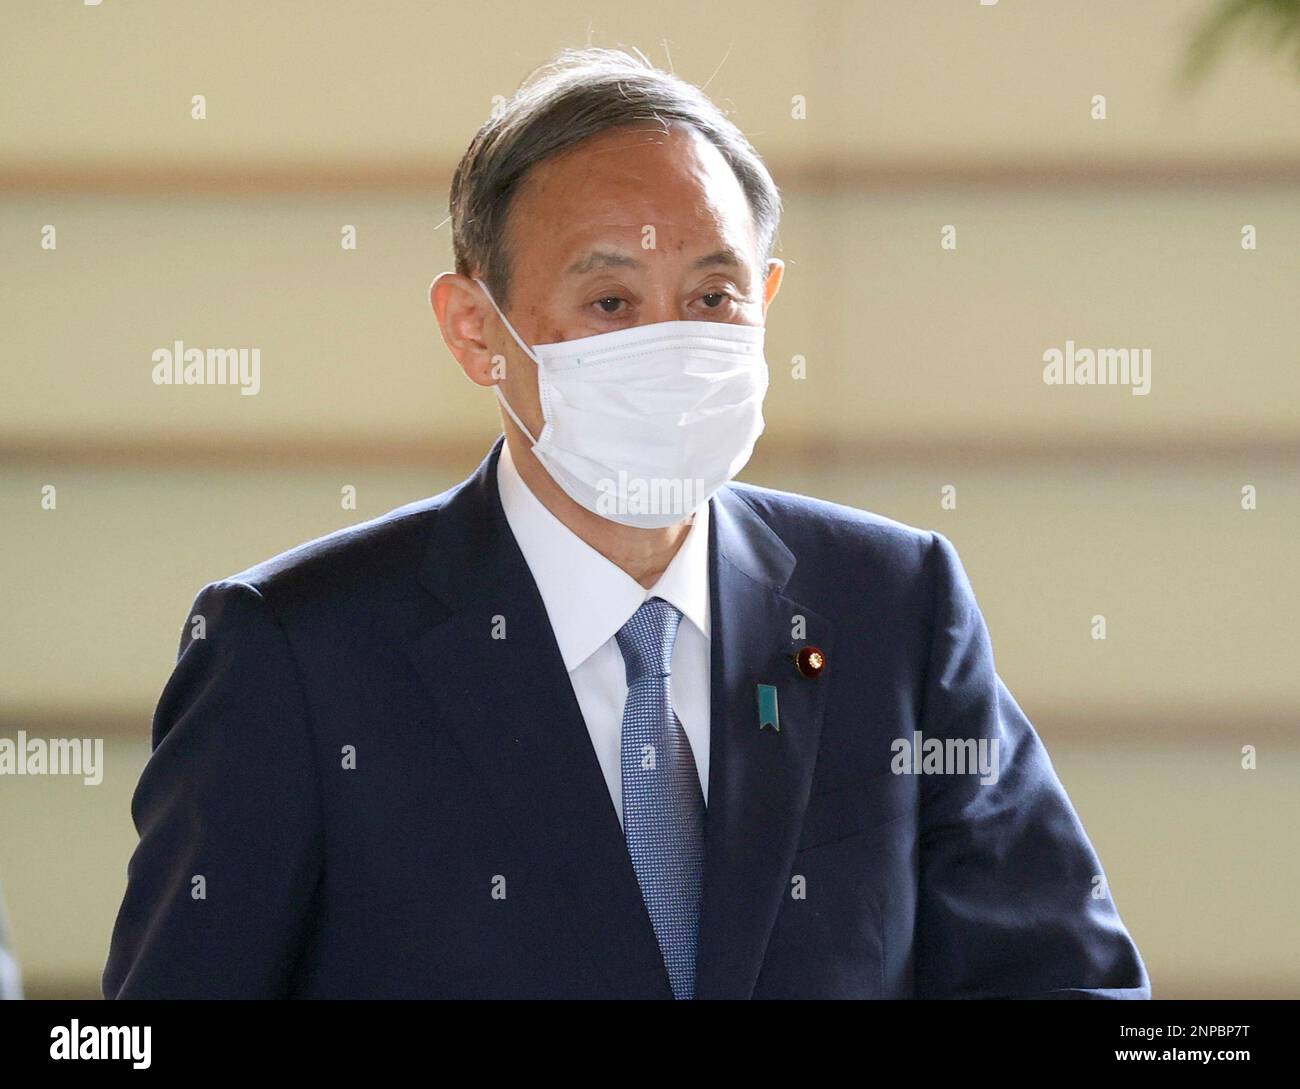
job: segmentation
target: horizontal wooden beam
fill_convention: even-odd
[[[1118,157],[840,160],[821,158],[773,158],[768,165],[782,190],[822,193],[897,192],[909,193],[940,190],[1052,191],[1191,188],[1211,190],[1300,185],[1300,156],[1273,155],[1231,158]],[[445,199],[455,162],[431,157],[298,160],[255,158],[122,160],[109,158],[10,160],[0,166],[0,192],[15,195],[234,197],[283,194],[324,195],[368,193],[417,195]]]
[[[1195,468],[1230,464],[1244,467],[1300,464],[1300,433],[1192,433],[1169,435],[1136,432],[1128,434],[1007,434],[840,437],[770,430],[761,439],[744,478],[757,479],[791,470],[818,472],[860,466],[946,470],[950,467],[1027,468]],[[124,437],[86,435],[78,433],[0,437],[0,465],[43,469],[228,469],[244,471],[304,471],[333,466],[427,473],[432,469],[468,473],[485,454],[495,436],[486,429],[481,437],[446,440],[386,436],[326,435],[146,434]]]

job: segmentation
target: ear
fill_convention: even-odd
[[[478,285],[471,278],[452,272],[442,272],[431,282],[429,293],[430,303],[435,314],[444,342],[469,379],[480,386],[493,386],[497,380],[493,373],[493,354],[487,342],[485,325],[490,309],[485,303]]]
[[[765,315],[768,308],[778,293],[783,279],[784,263],[781,259],[771,258],[766,263],[767,272],[764,284],[764,295],[763,310]]]

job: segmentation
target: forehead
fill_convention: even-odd
[[[642,249],[643,228],[653,226],[659,251],[692,256],[697,250],[728,245],[748,254],[755,244],[752,216],[744,191],[725,158],[707,139],[691,128],[675,125],[667,133],[660,129],[618,129],[601,133],[538,165],[527,175],[508,216],[514,261],[554,268],[599,237]]]

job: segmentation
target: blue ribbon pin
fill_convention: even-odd
[[[760,730],[770,725],[776,732],[780,733],[778,706],[778,694],[775,686],[759,684],[757,688],[757,694],[759,725]]]

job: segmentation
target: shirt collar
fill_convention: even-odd
[[[708,569],[709,503],[702,504],[696,511],[686,538],[654,586],[648,590],[559,521],[530,490],[511,460],[508,443],[503,443],[497,470],[499,492],[507,521],[538,587],[567,670],[572,671],[622,628],[641,604],[650,597],[660,597],[674,605],[707,639],[710,632]]]

